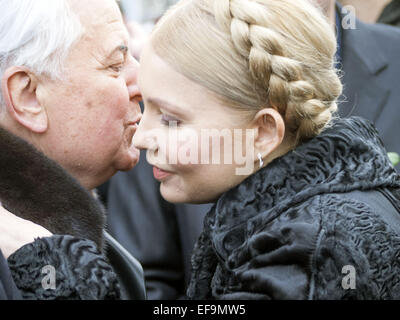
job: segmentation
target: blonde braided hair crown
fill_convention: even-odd
[[[317,89],[304,75],[304,66],[301,62],[287,56],[283,44],[287,43],[286,37],[282,33],[267,26],[268,21],[272,20],[266,6],[256,1],[246,0],[215,0],[214,5],[215,18],[218,24],[226,33],[230,33],[235,48],[240,55],[248,60],[248,64],[251,75],[258,87],[267,88],[269,104],[277,108],[285,117],[286,124],[296,133],[296,142],[315,136],[329,123],[337,109],[336,99],[340,95],[342,87],[333,67],[326,70],[331,71],[330,80],[334,81],[333,85],[327,88],[331,92],[322,92],[321,96],[324,100],[318,97]]]

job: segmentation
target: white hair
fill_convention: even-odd
[[[61,77],[64,62],[73,43],[79,39],[82,33],[82,26],[77,15],[74,14],[70,8],[67,0],[0,0],[0,80],[5,72],[10,66],[24,66],[29,68],[33,72],[40,75],[44,74],[54,79]],[[4,102],[1,90],[0,92],[0,114]]]

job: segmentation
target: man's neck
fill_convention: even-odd
[[[329,23],[335,31],[336,20],[335,7],[336,1],[334,0],[313,0],[315,5],[319,7],[327,18]]]
[[[330,24],[335,31],[336,22],[335,5],[335,1],[330,1],[326,6],[324,9],[324,12],[327,17]]]
[[[374,23],[377,21],[383,10],[392,0],[338,0],[343,6],[350,5],[354,7],[356,11],[357,18],[364,22],[369,23]]]

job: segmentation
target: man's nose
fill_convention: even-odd
[[[141,149],[152,150],[157,148],[156,145],[157,144],[156,139],[153,133],[153,131],[148,125],[148,121],[147,116],[145,111],[137,129],[134,136],[133,141],[134,146],[138,149]]]
[[[138,85],[138,76],[139,64],[133,57],[129,55],[127,65],[125,69],[124,75],[126,80],[126,84],[128,89],[129,95],[129,99],[134,102],[139,103],[142,99],[140,91]]]
[[[146,139],[145,130],[143,124],[143,118],[142,118],[136,131],[133,138],[133,144],[135,148],[140,149],[147,149],[146,144]]]

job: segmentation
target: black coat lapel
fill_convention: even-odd
[[[342,29],[342,50],[343,76],[344,90],[343,95],[340,99],[339,110],[339,114],[343,117],[355,115],[363,117],[375,123],[384,106],[390,94],[390,90],[382,87],[379,83],[378,74],[388,67],[388,59],[371,36],[369,27],[357,19],[356,25],[356,29]],[[338,9],[343,19],[340,7]]]

